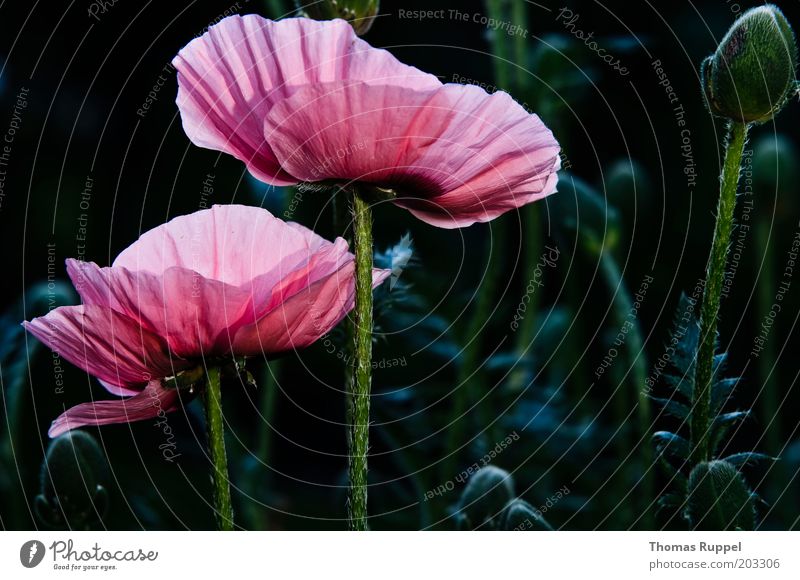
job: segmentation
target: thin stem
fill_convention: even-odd
[[[219,367],[209,367],[206,372],[206,389],[204,395],[209,452],[212,463],[212,475],[214,507],[219,530],[224,531],[233,531],[234,522],[224,438],[224,428],[221,401],[220,372]]]
[[[777,374],[776,355],[773,341],[765,341],[763,348],[758,359],[758,371],[761,387],[761,418],[762,424],[768,426],[766,430],[766,445],[768,453],[777,456],[782,448],[782,444],[780,439],[781,427],[780,401],[776,378]],[[759,215],[755,228],[756,246],[764,254],[762,271],[758,281],[757,295],[758,315],[757,321],[759,325],[768,317],[775,297],[774,280],[774,261],[769,249],[770,221],[766,215]]]
[[[475,387],[479,379],[476,367],[483,342],[481,336],[489,318],[495,299],[497,284],[500,277],[500,268],[507,243],[507,233],[502,218],[496,221],[499,227],[493,228],[493,234],[487,245],[486,252],[487,256],[486,273],[477,290],[473,314],[468,321],[464,334],[465,344],[458,365],[457,382],[446,441],[446,448],[449,454],[442,464],[442,481],[450,480],[458,471],[458,451],[466,442],[467,426],[473,416],[467,413],[467,409],[476,402]],[[484,429],[491,421],[485,399],[482,403],[475,406],[474,423]]]
[[[721,189],[717,213],[717,217],[711,252],[707,267],[707,273],[700,316],[700,332],[695,383],[693,395],[691,421],[692,464],[710,460],[711,451],[709,437],[711,398],[711,388],[713,377],[713,362],[716,348],[717,322],[720,306],[721,291],[723,286],[730,236],[732,229],[741,164],[748,128],[746,124],[731,121],[729,127],[729,131],[723,168],[721,178]]]
[[[654,495],[653,452],[648,440],[651,426],[651,418],[650,401],[644,388],[647,377],[647,363],[638,319],[631,317],[631,313],[635,312],[633,299],[625,283],[617,262],[609,252],[602,252],[601,265],[608,287],[614,294],[613,308],[615,324],[618,328],[628,327],[625,348],[628,355],[629,383],[632,388],[631,399],[637,401],[637,432],[634,438],[637,456],[642,458],[643,472],[639,497],[643,507],[640,514],[643,529],[652,529],[652,513],[647,509]]]
[[[491,50],[495,59],[494,65],[496,85],[503,90],[509,89],[510,74],[509,67],[510,67],[508,46],[506,42],[509,36],[497,30],[492,32]],[[486,0],[486,4],[488,16],[498,22],[504,22],[508,20],[504,13],[503,6],[504,0]]]
[[[518,89],[523,90],[527,88],[528,72],[528,63],[527,56],[529,48],[529,42],[525,34],[516,34],[514,38],[514,60],[517,67],[515,67],[515,82]],[[528,5],[527,0],[512,0],[511,19],[512,23],[520,27],[525,31],[528,20]]]
[[[350,451],[349,464],[350,485],[348,507],[349,526],[351,530],[367,530],[367,459],[369,436],[369,414],[371,379],[373,311],[372,279],[373,253],[371,208],[356,192],[353,196],[353,234],[355,261],[355,299],[353,331],[354,345],[351,387],[349,394]]]

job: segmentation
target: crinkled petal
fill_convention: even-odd
[[[352,260],[336,272],[320,280],[296,294],[253,324],[241,328],[234,337],[233,351],[245,355],[274,354],[308,346],[330,331],[354,306],[354,264]],[[373,288],[377,286],[391,274],[391,270],[373,269]]]
[[[194,271],[178,267],[170,267],[160,275],[142,271],[135,272],[122,267],[102,268],[93,263],[67,260],[67,270],[85,304],[96,304],[108,307],[122,313],[165,340],[173,353],[184,358],[224,354],[226,350],[228,329],[240,325],[252,306],[251,300],[257,298],[243,289],[201,276]]]
[[[433,87],[441,84],[436,77],[401,63],[386,51],[374,48],[356,36],[351,26],[343,20],[317,21],[304,18],[290,18],[274,22],[255,15],[226,17],[181,50],[172,63],[178,71],[179,90],[177,100],[185,132],[192,142],[199,146],[228,153],[243,161],[258,180],[277,185],[296,183],[297,179],[281,166],[263,135],[263,119],[274,104],[283,100],[293,87],[339,81],[422,87]]]
[[[551,132],[536,115],[530,114],[504,92],[489,94],[475,86],[447,85],[429,90],[362,84],[328,83],[299,89],[271,109],[265,120],[265,134],[283,168],[304,181],[337,180],[358,180],[396,189],[404,196],[396,202],[425,221],[441,227],[459,227],[490,220],[505,212],[553,193],[560,164],[559,147]]]
[[[168,412],[175,410],[180,400],[180,392],[175,389],[164,389],[158,381],[153,381],[148,384],[146,388],[134,396],[126,399],[101,401],[82,403],[67,410],[52,422],[48,435],[54,438],[72,429],[84,426],[96,426],[119,423],[125,423],[149,419],[158,416],[161,411]]]
[[[175,218],[145,233],[114,260],[113,267],[123,267],[133,271],[144,271],[159,275],[169,268],[178,267],[197,272],[200,276],[235,286],[249,284],[255,277],[270,273],[276,282],[307,262],[317,251],[333,244],[307,228],[289,225],[264,209],[240,205],[216,205],[211,208]]]
[[[153,379],[171,376],[186,366],[185,361],[170,356],[167,346],[161,338],[141,327],[137,322],[110,308],[94,305],[58,307],[46,315],[22,324],[28,331],[63,358],[107,384],[134,391],[141,390],[143,385]]]

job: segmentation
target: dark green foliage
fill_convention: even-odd
[[[710,531],[723,530],[754,530],[755,523],[754,497],[739,471],[726,460],[716,460],[714,461],[701,463],[692,470],[689,478],[686,515],[693,529]]]
[[[661,497],[658,503],[660,510],[681,514],[693,528],[713,530],[718,529],[754,529],[754,504],[757,497],[748,488],[736,467],[771,458],[757,453],[739,453],[718,459],[716,455],[727,449],[732,429],[750,416],[750,410],[725,411],[724,408],[740,378],[723,378],[727,353],[718,353],[714,358],[711,404],[710,441],[715,460],[692,466],[690,462],[692,448],[696,443],[675,432],[661,431],[654,433],[652,438],[662,464],[666,468],[673,488]],[[671,343],[673,348],[668,366],[661,377],[668,397],[650,397],[662,410],[662,414],[679,420],[679,429],[688,431],[692,410],[692,401],[695,385],[695,365],[700,326],[694,313],[694,302],[682,294],[678,306]]]

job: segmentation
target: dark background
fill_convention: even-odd
[[[13,143],[0,214],[0,231],[4,273],[0,293],[7,349],[27,363],[15,369],[3,363],[4,394],[15,371],[26,385],[20,433],[8,458],[0,507],[3,528],[42,527],[28,509],[39,490],[38,473],[47,443],[46,426],[66,406],[105,395],[99,384],[70,368],[64,395],[54,394],[51,356],[19,333],[18,323],[48,310],[39,283],[47,279],[48,245],[54,243],[58,277],[66,278],[62,260],[78,255],[78,215],[87,175],[93,179],[84,258],[106,265],[141,232],[200,207],[203,180],[214,173],[214,192],[207,202],[261,205],[278,214],[293,192],[270,189],[251,180],[238,160],[192,146],[183,132],[175,103],[176,77],[163,69],[178,51],[233,2],[118,2],[95,19],[88,15],[89,2],[4,3],[0,9],[0,131],[8,126],[19,90],[29,88],[28,104]],[[705,111],[699,87],[699,64],[715,47],[735,16],[726,1],[541,2],[552,11],[530,6],[528,42],[532,55],[544,40],[564,48],[542,72],[533,67],[530,94],[513,96],[537,110],[562,144],[573,175],[596,187],[605,203],[579,218],[604,228],[607,201],[618,208],[622,226],[617,258],[628,287],[634,292],[646,274],[654,278],[639,315],[649,366],[663,350],[680,291],[690,292],[703,273],[711,239],[724,126]],[[457,374],[447,356],[461,349],[476,293],[486,269],[486,245],[496,227],[507,227],[511,237],[498,271],[496,305],[482,332],[482,356],[493,352],[502,341],[531,271],[520,252],[520,219],[516,213],[494,223],[450,231],[431,228],[397,207],[383,206],[376,211],[376,246],[382,251],[410,231],[415,247],[414,265],[402,274],[409,298],[380,316],[376,358],[406,357],[407,367],[375,371],[374,383],[371,484],[372,527],[417,529],[442,519],[459,494],[455,489],[425,516],[424,492],[443,483],[438,466],[445,454],[442,435]],[[616,329],[608,314],[612,294],[602,281],[597,259],[579,250],[566,224],[576,216],[542,203],[546,236],[564,250],[543,294],[541,308],[575,320],[567,341],[542,345],[553,357],[535,356],[544,373],[531,403],[545,409],[533,424],[529,407],[488,403],[494,430],[457,456],[459,469],[470,465],[501,436],[517,431],[522,440],[494,461],[515,474],[519,494],[537,507],[564,485],[572,492],[546,515],[554,527],[617,529],[640,525],[625,512],[630,483],[614,479],[616,423],[606,405],[617,385],[606,379],[590,383]],[[343,529],[346,452],[341,362],[318,344],[275,365],[279,387],[274,417],[266,424],[256,411],[262,394],[234,385],[225,391],[232,475],[242,527]],[[165,462],[157,448],[164,436],[150,422],[93,429],[113,469],[106,479],[111,508],[99,527],[176,529],[213,527],[199,406],[169,416],[182,456],[177,465]],[[387,1],[366,40],[447,81],[458,75],[494,85],[489,31],[479,24],[448,19],[398,19],[397,10],[456,8],[468,14],[487,12],[481,2]],[[766,253],[774,256],[780,269],[799,222],[795,187],[782,194],[773,220],[774,191],[755,192],[755,210],[773,222],[773,246],[758,247],[750,236],[729,297],[723,303],[720,344],[731,352],[731,372],[744,372],[746,383],[734,403],[759,408],[760,377],[747,358],[760,322],[754,306],[758,266]],[[779,352],[775,371],[783,402],[781,442],[796,440],[798,339],[795,328],[800,287],[793,286],[770,337]],[[698,176],[697,186],[687,189],[679,128],[650,62],[660,59],[685,109]],[[564,5],[580,15],[577,27],[596,36],[632,73],[624,79],[568,34],[554,16]],[[327,199],[306,194],[294,219],[329,237],[334,236]],[[794,510],[762,509],[764,527],[784,529],[796,525],[798,488],[795,480],[783,497]],[[637,192],[604,190],[617,161],[632,159],[639,165]],[[792,104],[775,122],[756,128],[753,138],[781,133],[796,142],[800,109]],[[764,449],[764,420],[757,417],[736,432],[731,449]],[[786,486],[763,469],[748,479],[773,507]],[[144,119],[136,114],[161,73],[168,77]],[[492,394],[502,374],[483,365],[479,379]],[[269,14],[271,3],[241,1],[239,13]],[[798,2],[780,2],[789,21],[800,25]],[[261,464],[252,455],[265,431],[272,435]],[[777,448],[790,470],[798,467],[795,451]],[[545,362],[573,371],[561,384]],[[450,329],[437,341],[425,342],[439,322]],[[252,372],[264,383],[263,362],[253,361]],[[652,430],[675,426],[661,417]],[[63,290],[64,303],[76,299]]]

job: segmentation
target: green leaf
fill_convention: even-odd
[[[669,399],[650,397],[654,402],[662,406],[665,413],[681,420],[686,420],[690,412],[690,408],[688,406],[673,399]]]
[[[683,463],[687,461],[689,457],[691,448],[689,441],[679,435],[666,431],[660,431],[653,434],[652,438],[656,446],[657,452],[664,457],[668,459],[675,459]]]
[[[712,450],[716,451],[719,445],[733,426],[749,417],[751,413],[749,410],[744,411],[738,411],[717,415],[712,424],[711,431],[711,446]]]
[[[723,458],[723,460],[740,469],[744,467],[763,462],[771,462],[778,461],[778,457],[773,457],[762,453],[752,452],[745,452],[731,455],[727,457]]]

